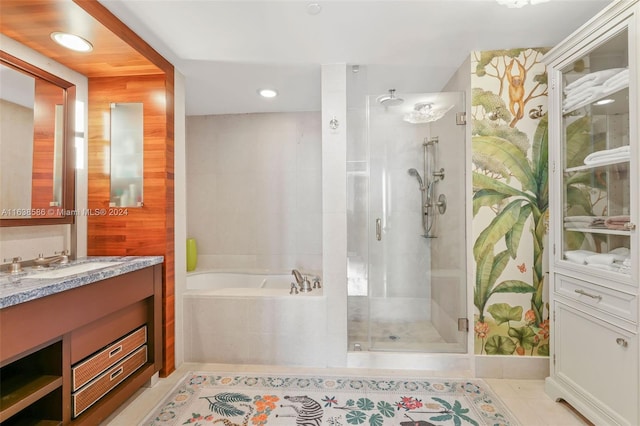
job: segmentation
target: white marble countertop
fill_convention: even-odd
[[[40,298],[116,276],[162,263],[164,256],[93,256],[70,261],[68,264],[61,265],[56,264],[44,269],[36,269],[32,267],[26,267],[18,274],[11,274],[6,271],[0,272],[0,309]],[[66,275],[64,269],[71,268],[82,269],[81,265],[90,263],[94,269],[65,276],[55,277],[56,274]],[[51,278],[37,278],[39,274]],[[105,263],[105,267],[100,267],[99,263]]]

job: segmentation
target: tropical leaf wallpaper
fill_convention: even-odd
[[[474,321],[475,353],[486,355],[544,356],[549,355],[549,323],[547,269],[544,250],[547,244],[548,216],[548,166],[547,73],[541,58],[548,49],[535,48],[473,52],[471,62],[472,82],[473,228],[473,252],[475,269],[474,304],[476,309]]]

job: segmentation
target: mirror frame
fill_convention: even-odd
[[[0,227],[71,224],[75,221],[75,183],[75,150],[74,145],[75,129],[74,125],[75,119],[75,109],[76,89],[75,85],[57,76],[9,54],[0,49],[0,63],[4,65],[35,77],[43,79],[63,89],[64,95],[63,114],[64,112],[63,147],[62,204],[59,208],[63,209],[63,216],[43,218],[36,217],[4,219],[0,217]],[[64,214],[64,212],[71,212],[71,214]]]

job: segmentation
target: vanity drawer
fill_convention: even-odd
[[[147,327],[143,326],[130,334],[117,341],[98,353],[75,365],[72,369],[72,391],[76,391],[104,371],[120,361],[136,349],[147,342]]]
[[[637,323],[637,296],[587,282],[570,277],[556,274],[555,287],[556,293],[568,298],[628,320]]]
[[[103,396],[146,363],[147,359],[147,348],[145,344],[120,362],[109,369],[90,383],[80,390],[72,394],[73,412],[73,417],[76,417],[96,402]]]

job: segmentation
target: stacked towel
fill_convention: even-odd
[[[629,72],[627,68],[613,68],[587,74],[575,81],[567,85],[564,90],[565,96],[563,103],[563,110],[567,112],[582,104],[586,104],[597,99],[605,93],[612,93],[628,85],[629,79]]]
[[[578,92],[590,87],[602,85],[604,83],[612,77],[626,69],[624,68],[611,68],[587,74],[575,81],[567,85],[564,90],[565,95],[569,96],[574,93]]]
[[[595,165],[599,164],[618,160],[622,161],[630,159],[630,146],[626,145],[621,147],[607,150],[597,151],[586,156],[584,160],[584,165]]]
[[[587,87],[581,90],[574,92],[570,92],[573,94],[571,96],[567,96],[563,102],[563,109],[567,111],[571,110],[580,104],[587,103],[598,98],[602,94],[604,93],[604,88],[599,85],[597,86]]]
[[[605,227],[605,217],[601,216],[568,216],[564,218],[564,227],[567,228],[587,228],[585,227],[600,228]]]
[[[629,69],[623,69],[623,70],[610,78],[603,83],[603,87],[609,92],[614,92],[629,86]]]
[[[630,252],[628,248],[622,247],[610,251],[609,253],[598,253],[587,250],[580,250],[566,251],[564,254],[565,259],[571,262],[589,266],[590,267],[609,271],[627,274],[631,274],[631,265]]]
[[[630,249],[625,247],[620,247],[609,251],[609,254],[613,254],[621,256],[623,259],[629,259],[630,262]]]
[[[598,254],[592,251],[584,250],[574,250],[572,251],[566,251],[564,254],[566,260],[576,263],[581,264],[586,264],[586,259],[591,256]]]
[[[589,264],[612,265],[616,262],[623,262],[627,257],[609,252],[610,253],[599,253],[588,256],[585,260],[585,264]]]
[[[608,229],[621,230],[628,230],[627,224],[630,222],[630,216],[626,215],[619,216],[614,216],[608,217],[605,221],[605,225]]]

